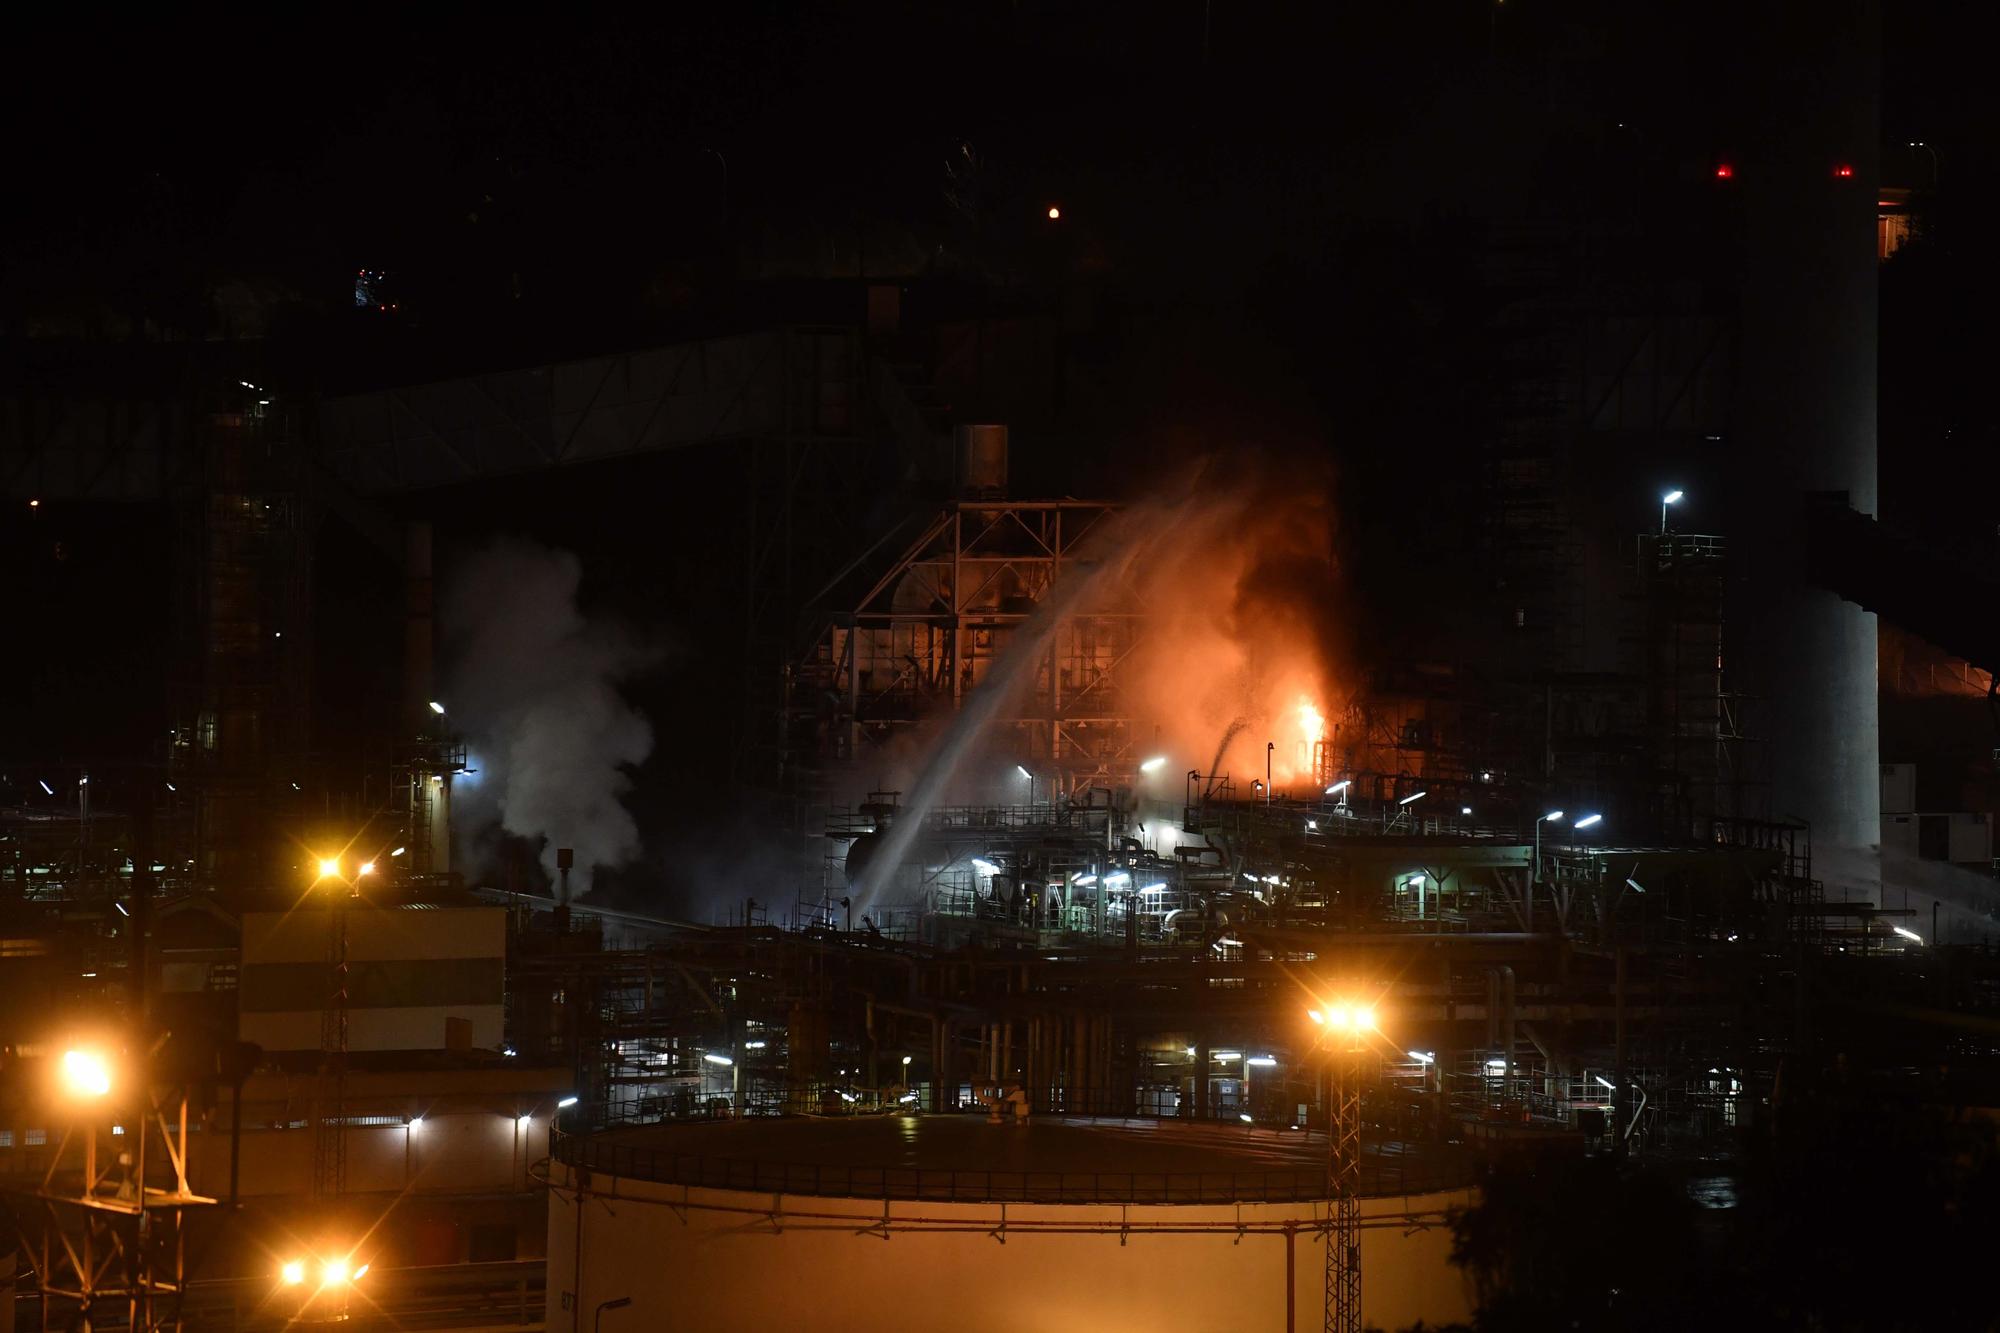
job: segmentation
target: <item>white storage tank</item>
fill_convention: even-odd
[[[1157,1332],[1320,1327],[1323,1307],[1326,1143],[1321,1135],[1182,1123],[1038,1118],[995,1125],[977,1114],[675,1123],[555,1134],[552,1142],[547,1329],[584,1331],[605,1308],[605,1328],[811,1329],[948,1328],[966,1333],[1011,1333],[1040,1328],[1143,1328]],[[1364,1324],[1391,1328],[1469,1318],[1469,1292],[1450,1262],[1446,1210],[1472,1201],[1457,1166],[1412,1154],[1391,1172],[1369,1158],[1361,1210]]]

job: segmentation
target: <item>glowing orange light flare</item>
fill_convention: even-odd
[[[93,1098],[105,1096],[110,1091],[111,1077],[108,1063],[102,1055],[85,1050],[69,1050],[63,1056],[61,1062],[61,1078],[64,1088],[73,1096]]]
[[[1376,1030],[1377,1016],[1372,1006],[1363,1005],[1351,1006],[1342,1004],[1332,1006],[1324,1011],[1313,1009],[1306,1012],[1313,1023],[1333,1030],[1363,1032]]]

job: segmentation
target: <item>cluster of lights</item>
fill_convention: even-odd
[[[321,1290],[342,1287],[360,1280],[369,1271],[370,1265],[365,1263],[356,1268],[350,1268],[350,1259],[338,1256],[321,1260],[318,1269]],[[304,1259],[294,1259],[282,1263],[279,1275],[283,1284],[289,1287],[302,1286],[306,1280],[307,1265]]]
[[[1332,1030],[1364,1032],[1376,1030],[1377,1017],[1373,1006],[1337,1004],[1323,1011],[1316,1009],[1308,1010],[1308,1018],[1315,1024]]]

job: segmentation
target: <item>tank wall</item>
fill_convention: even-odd
[[[774,1220],[772,1195],[671,1187],[599,1177],[584,1204],[582,1236],[568,1168],[551,1162],[547,1329],[588,1330],[600,1303],[630,1296],[632,1306],[604,1312],[604,1333],[665,1325],[718,1329],[946,1327],[966,1333],[1013,1333],[1036,1328],[1145,1328],[1159,1332],[1285,1328],[1286,1237],[1282,1233],[1238,1235],[1230,1228],[1305,1223],[1292,1242],[1297,1328],[1321,1324],[1324,1252],[1311,1229],[1311,1205],[1280,1204],[1228,1207],[1008,1206],[1004,1215],[1011,1229],[1038,1222],[1080,1227],[1199,1225],[1219,1228],[1200,1234],[1032,1233],[1012,1229],[1003,1246],[991,1233],[1003,1220],[1000,1205],[899,1202],[889,1206],[890,1219],[918,1218],[963,1229],[866,1233],[884,1219],[881,1202],[786,1196]],[[1364,1322],[1387,1328],[1467,1319],[1471,1309],[1464,1281],[1449,1264],[1450,1231],[1392,1226],[1362,1232]],[[1472,1201],[1469,1191],[1364,1202],[1362,1218],[1439,1210]]]

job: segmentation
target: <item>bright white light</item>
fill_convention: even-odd
[[[1347,788],[1351,785],[1351,780],[1343,780],[1325,788],[1325,794],[1329,795],[1333,795]]]
[[[972,858],[972,864],[978,872],[989,875],[998,873],[1000,869],[996,864],[982,858]]]
[[[170,793],[178,791],[175,785],[169,782],[165,784]]]
[[[1470,816],[1473,812],[1471,806],[1461,806],[1461,816]]]
[[[410,1118],[407,1126],[411,1131],[422,1127],[424,1123],[423,1117],[419,1115]]]
[[[339,1257],[322,1261],[320,1272],[322,1286],[337,1286],[346,1283],[350,1278],[348,1260]]]
[[[763,1040],[753,1040],[743,1043],[745,1049],[750,1050],[760,1050],[767,1048],[767,1042]]]
[[[525,1127],[532,1122],[532,1113],[522,1113],[516,1117],[518,1126]]]
[[[1107,886],[1130,882],[1131,877],[1129,873],[1120,871],[1105,876],[1104,882]]]
[[[1683,497],[1683,491],[1676,489],[1665,494],[1662,498],[1662,503],[1668,505],[1677,504]]]
[[[1145,761],[1139,766],[1141,771],[1148,773],[1154,772],[1161,768],[1167,761],[1166,756],[1156,756]]]
[[[1397,802],[1399,806],[1406,806],[1422,798],[1427,795],[1427,791],[1420,790],[1406,797],[1402,798]]]
[[[123,903],[114,901],[114,906],[118,912],[122,915],[129,917],[130,913]]]
[[[1429,1065],[1434,1063],[1435,1057],[1433,1053],[1412,1050],[1405,1053],[1409,1058],[1423,1065]]]
[[[1606,1089],[1615,1091],[1615,1084],[1601,1076],[1593,1076],[1596,1082]]]
[[[1275,1067],[1278,1062],[1274,1057],[1266,1056],[1250,1057],[1246,1062],[1248,1065],[1260,1067]]]
[[[1316,1024],[1324,1024],[1326,1020],[1321,1011],[1315,1009],[1307,1011],[1310,1021]]]
[[[1028,770],[1023,766],[1017,764],[1017,771],[1022,778],[1032,781],[1032,776]]]
[[[918,1095],[913,1092],[904,1095],[898,1098],[898,1103],[910,1103],[918,1100]]]
[[[1168,886],[1163,882],[1157,882],[1140,887],[1139,891],[1142,895],[1163,893]]]
[[[1602,815],[1593,813],[1576,821],[1573,827],[1581,829],[1590,827],[1602,822]]]
[[[1217,1062],[1231,1062],[1237,1060],[1242,1054],[1238,1051],[1230,1050],[1212,1052],[1212,1058]]]
[[[352,1280],[357,1281],[363,1277],[369,1270],[370,1264],[363,1264],[352,1273]]]
[[[1504,1059],[1489,1059],[1486,1063],[1485,1067],[1490,1072],[1500,1072],[1505,1070],[1507,1063]]]
[[[560,1099],[557,1104],[558,1109],[564,1109],[576,1105],[579,1100],[577,1096],[572,1095]]]
[[[1538,822],[1560,822],[1564,817],[1564,811],[1560,810],[1554,810],[1543,815]]]
[[[1262,882],[1268,885],[1276,885],[1280,883],[1280,877],[1273,875],[1267,875],[1262,878]]]
[[[1249,1124],[1254,1123],[1252,1116],[1246,1113],[1239,1113],[1239,1119],[1242,1123]]]
[[[1902,926],[1892,926],[1894,933],[1917,944],[1923,944],[1923,939],[1919,934]]]
[[[434,700],[429,702],[429,707],[434,714],[441,715],[445,714],[445,707],[439,702]]]
[[[845,1091],[840,1091],[838,1095],[845,1101],[851,1103],[858,1101],[856,1096]]]
[[[1192,1057],[1197,1054],[1197,1047],[1190,1046],[1185,1049],[1186,1056]]]
[[[728,1066],[733,1065],[733,1058],[716,1053],[705,1053],[703,1059],[708,1062],[722,1066]]]
[[[393,849],[390,855],[392,858],[399,857],[405,854],[406,848],[402,846]]]
[[[304,1283],[305,1267],[303,1261],[293,1260],[284,1263],[281,1268],[281,1279],[285,1285],[294,1286]]]
[[[1097,884],[1097,876],[1093,873],[1074,878],[1072,882],[1079,886],[1091,886]]]
[[[1223,937],[1214,943],[1213,948],[1220,949],[1227,947],[1242,947],[1242,942],[1236,938],[1230,937]]]
[[[66,1090],[74,1096],[89,1097],[101,1097],[109,1092],[111,1084],[109,1065],[101,1054],[81,1050],[69,1050],[63,1056],[61,1062],[61,1079]]]
[[[334,859],[321,859],[318,864],[319,875],[323,878],[336,877],[339,873],[339,862]]]
[[[54,794],[53,789],[45,780],[38,779],[39,784],[45,793],[52,796]]]
[[[1305,826],[1308,831],[1316,831],[1318,826],[1316,820],[1308,819]]]
[[[364,861],[359,868],[359,874],[363,876],[369,875],[373,873],[375,869],[375,863],[372,861]]]
[[[87,775],[79,779],[78,786],[87,786],[90,780]]]

